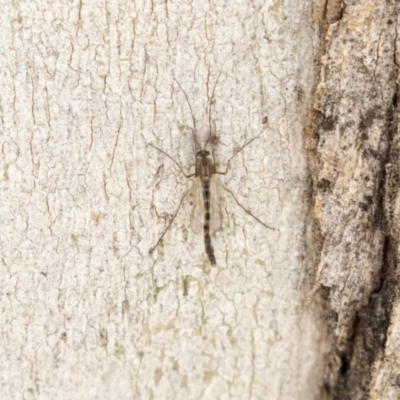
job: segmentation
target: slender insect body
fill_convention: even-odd
[[[211,219],[211,193],[210,182],[213,176],[216,172],[214,164],[210,157],[210,152],[206,150],[199,150],[196,155],[196,171],[195,176],[200,178],[202,186],[202,192],[204,212],[204,233],[205,251],[212,265],[215,266],[216,262],[214,251],[211,241],[210,225]]]
[[[233,192],[228,188],[217,180],[216,175],[226,175],[231,161],[233,158],[256,138],[254,138],[247,142],[238,150],[234,153],[228,161],[224,172],[220,172],[216,170],[213,153],[205,149],[209,142],[212,150],[214,144],[213,139],[216,135],[211,128],[211,106],[213,103],[214,93],[220,74],[216,80],[208,106],[208,136],[204,145],[200,145],[197,136],[196,123],[188,97],[180,84],[176,81],[186,98],[191,112],[193,124],[193,137],[197,150],[195,160],[195,174],[186,175],[183,169],[170,155],[155,146],[150,144],[150,146],[156,149],[165,155],[173,161],[187,178],[195,177],[195,181],[191,187],[183,195],[175,212],[166,228],[159,238],[155,246],[150,249],[150,254],[157,247],[172,224],[179,211],[184,199],[190,194],[194,196],[193,207],[191,214],[191,226],[194,233],[199,233],[203,229],[205,247],[205,251],[212,266],[216,266],[216,260],[211,239],[211,234],[221,229],[222,221],[219,198],[219,187],[230,193],[237,205],[266,228],[274,230],[256,217],[237,200]]]
[[[202,181],[205,216],[204,217],[204,237],[205,247],[206,253],[212,265],[214,266],[216,265],[216,261],[213,247],[211,243],[210,228],[210,182],[206,180]]]

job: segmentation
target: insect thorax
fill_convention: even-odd
[[[201,150],[196,153],[196,171],[195,175],[199,177],[203,180],[204,179],[211,178],[211,176],[215,174],[215,166],[210,156],[210,152],[206,150]]]

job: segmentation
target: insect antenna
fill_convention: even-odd
[[[197,130],[196,123],[193,112],[192,108],[187,95],[185,91],[181,85],[175,77],[174,79],[183,93],[185,97],[190,110],[193,124],[193,129],[192,133],[195,143],[195,144],[199,149],[203,149],[197,140]]]
[[[204,148],[205,148],[210,140],[211,134],[211,110],[212,104],[214,97],[215,90],[220,77],[222,73],[222,70],[221,70],[217,78],[213,88],[210,100],[208,106],[208,123],[209,133]],[[208,72],[207,81],[207,90],[208,92],[209,82],[210,72]],[[213,157],[214,159],[214,154]]]

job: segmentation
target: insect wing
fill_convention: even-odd
[[[202,190],[201,179],[196,179],[198,180],[194,183],[193,192],[193,207],[191,213],[191,228],[194,233],[200,233],[202,230],[204,222],[204,206],[202,194]]]
[[[217,180],[215,176],[213,176],[210,183],[210,188],[211,196],[210,194],[211,200],[210,198],[211,205],[210,203],[211,211],[211,222],[210,220],[211,230],[214,232],[221,230],[222,224],[222,218],[221,205],[219,188]]]

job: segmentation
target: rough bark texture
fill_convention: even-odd
[[[399,6],[394,0],[328,1],[176,1],[50,2],[6,2],[2,7],[0,30],[0,144],[2,148],[0,194],[0,296],[0,399],[92,398],[149,399],[400,399],[400,313],[398,260],[400,253],[400,141],[398,92]],[[223,230],[212,239],[218,266],[212,269],[204,253],[203,237],[190,232],[190,202],[185,202],[168,234],[152,255],[148,253],[176,209],[189,182],[172,160],[148,144],[160,147],[187,171],[193,172],[193,123],[187,102],[176,81],[182,85],[190,101],[199,134],[208,134],[207,102],[220,71],[212,117],[218,130],[213,138],[219,170],[223,170],[232,153],[250,138],[260,137],[232,160],[229,173],[220,179],[233,190],[240,202],[276,230],[268,231],[238,207],[228,192],[223,194]]]
[[[328,289],[331,307],[335,314],[332,320],[335,336],[335,349],[330,355],[328,393],[334,399],[400,399],[400,390],[398,368],[400,354],[395,342],[399,335],[398,311],[399,295],[398,287],[399,229],[399,153],[397,104],[398,88],[398,5],[396,1],[369,1],[345,1],[341,3],[341,12],[336,12],[337,18],[326,18],[328,24],[322,58],[321,82],[317,85],[315,108],[321,113],[314,137],[317,162],[314,169],[315,214],[321,230],[323,242],[317,277],[318,283]]]

